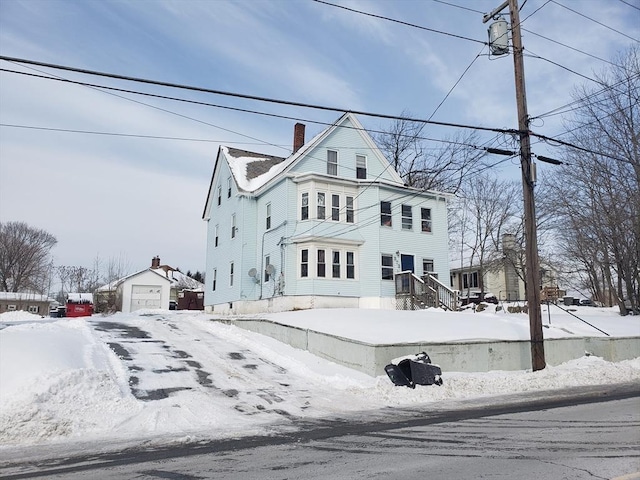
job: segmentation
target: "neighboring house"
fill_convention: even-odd
[[[173,268],[167,265],[160,265],[160,257],[153,257],[151,268],[137,272],[98,288],[94,294],[96,312],[101,312],[117,310],[126,313],[141,309],[172,309],[180,303],[180,296],[184,296],[184,292],[203,292],[204,285]],[[196,309],[191,303],[185,308]]]
[[[13,292],[0,292],[0,313],[3,313],[13,311],[27,311],[31,313],[45,316],[49,315],[50,306],[55,303],[55,300],[45,295],[31,293]]]
[[[205,305],[206,311],[238,313],[333,307],[378,308],[395,309],[394,273],[410,270],[419,276],[429,271],[445,279],[449,279],[446,194],[407,187],[353,114],[347,113],[306,144],[304,124],[295,124],[292,156],[282,158],[223,146],[219,148],[203,215],[207,225],[207,259]]]
[[[450,280],[452,288],[460,291],[462,299],[478,297],[481,291],[486,296],[493,296],[500,301],[526,301],[525,285],[514,264],[517,258],[515,239],[512,234],[505,234],[502,238],[502,259],[489,262],[481,271],[479,266],[466,266],[459,268],[452,268],[450,272]],[[542,265],[540,270],[542,301],[547,299],[555,301],[563,295],[564,291],[559,289],[556,276],[551,268]]]

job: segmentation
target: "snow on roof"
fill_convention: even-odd
[[[177,289],[200,290],[204,291],[204,284],[188,276],[177,270],[167,266],[162,266],[159,268],[151,270],[167,278],[171,281],[171,287]]]
[[[24,292],[0,292],[0,300],[23,301],[53,302],[54,300],[46,295]]]
[[[93,303],[93,294],[91,293],[77,293],[73,292],[75,293],[68,293],[67,295],[67,299],[69,302],[80,303],[87,303],[85,302]]]
[[[267,155],[225,146],[221,147],[239,189],[248,192],[252,192],[259,188],[281,172],[285,158]]]
[[[123,282],[129,279],[145,272],[150,271],[164,278],[167,278],[164,271],[165,270],[148,268],[131,274],[111,282],[110,283],[97,288],[96,291],[101,292],[107,292],[116,290]]]
[[[291,165],[307,151],[316,145],[318,141],[347,117],[355,119],[351,114],[347,113],[330,126],[323,130],[306,143],[296,152],[286,158],[279,157],[222,146],[221,148],[238,186],[239,189],[248,192],[254,192],[269,182]]]

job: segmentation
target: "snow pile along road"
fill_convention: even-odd
[[[576,386],[640,381],[640,359],[610,364],[596,357],[587,357],[537,372],[443,373],[444,386],[419,386],[414,390],[393,386],[386,376],[375,378],[324,360],[266,337],[214,321],[204,313],[156,311],[68,320],[43,319],[30,315],[0,315],[0,445],[8,446],[92,439],[130,440],[162,437],[198,439],[264,433],[275,427],[284,428],[297,418],[314,418],[381,408]],[[449,336],[457,321],[453,316],[441,324]],[[331,318],[342,315],[345,324],[354,311],[336,310]],[[386,328],[376,328],[373,323],[368,335],[377,331],[383,336]],[[436,324],[431,324],[432,334],[439,335]],[[489,324],[499,325],[507,321],[506,317]],[[458,326],[462,328],[468,323],[466,317]]]

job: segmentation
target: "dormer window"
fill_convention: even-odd
[[[327,175],[337,176],[338,172],[338,152],[333,150],[327,150]]]
[[[356,178],[361,179],[366,179],[367,175],[367,173],[366,156],[362,155],[356,155]]]

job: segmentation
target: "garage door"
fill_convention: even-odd
[[[130,311],[134,311],[140,309],[154,309],[161,308],[161,292],[162,288],[161,286],[147,285],[133,285],[132,288],[131,302]]]

